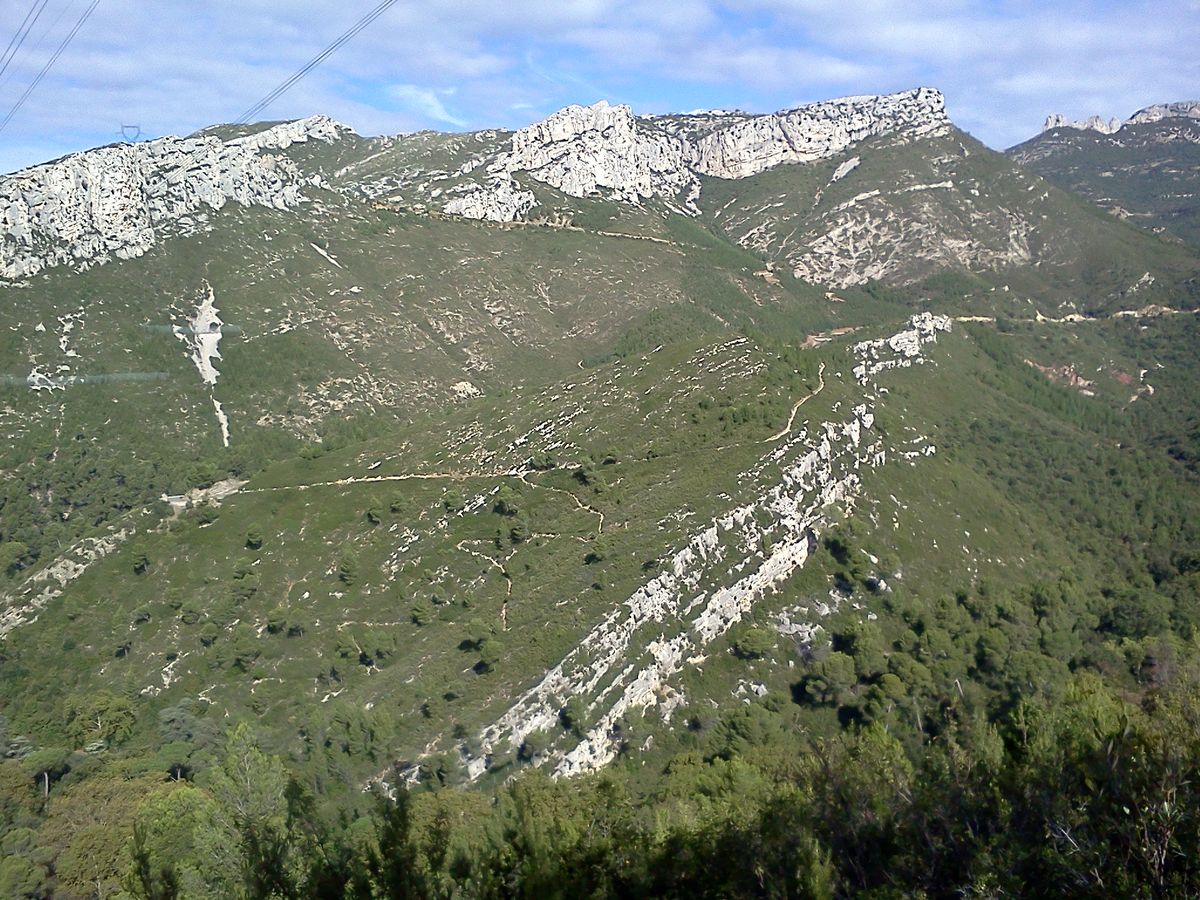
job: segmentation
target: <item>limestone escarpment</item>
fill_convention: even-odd
[[[851,97],[828,101],[772,115],[755,117],[708,134],[697,142],[693,157],[696,169],[703,174],[732,179],[748,177],[780,164],[812,161],[836,155],[852,145],[875,135],[900,131],[922,134],[938,130],[948,125],[943,94],[929,87],[891,95]]]
[[[491,181],[446,204],[445,211],[473,218],[511,221],[523,214],[510,198],[521,191],[511,177],[519,172],[574,197],[602,196],[606,199],[635,203],[652,197],[679,203],[692,211],[700,190],[699,174],[735,180],[752,176],[775,166],[830,157],[871,136],[902,131],[922,135],[948,127],[944,99],[937,90],[923,88],[891,95],[842,98],[770,115],[750,116],[725,112],[681,117],[635,117],[627,105],[613,106],[603,101],[587,107],[572,105],[514,134],[509,145],[488,165]]]
[[[167,137],[143,143],[113,145],[79,153],[0,178],[0,278],[15,280],[66,264],[81,269],[115,259],[139,257],[165,235],[192,232],[203,225],[204,208],[216,210],[228,203],[286,209],[302,203],[305,178],[289,159],[268,153],[312,140],[333,142],[349,130],[324,116],[315,116],[230,140],[202,134],[186,138]]]

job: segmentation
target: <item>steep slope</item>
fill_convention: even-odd
[[[1124,122],[1115,119],[1108,123],[1073,123],[1051,116],[1043,133],[1006,151],[1010,158],[1061,188],[1078,193],[1120,217],[1142,226],[1173,235],[1195,245],[1200,245],[1200,102],[1158,105],[1139,112]]]
[[[643,241],[638,228],[502,227],[420,212],[364,196],[360,181],[409,153],[415,166],[432,166],[482,138],[411,138],[364,141],[320,119],[255,132],[214,130],[180,143],[210,153],[193,164],[172,141],[104,149],[16,175],[4,183],[22,202],[13,208],[40,228],[6,244],[13,267],[32,270],[6,288],[0,353],[5,398],[0,413],[11,437],[0,463],[10,475],[2,490],[7,513],[0,538],[25,546],[20,565],[35,565],[45,546],[61,546],[164,494],[177,495],[314,444],[380,431],[430,409],[523,383],[552,380],[584,363],[678,333],[718,332],[732,322],[803,321],[817,331],[838,318],[805,301],[819,295],[794,282],[767,284],[754,275],[761,264],[702,233],[672,234],[660,214],[642,223],[664,236]],[[283,173],[264,193],[209,193],[210,186],[251,184],[263,172]],[[54,199],[25,188],[64,181],[76,192]],[[149,202],[164,191],[193,205]],[[170,177],[185,162],[192,171],[175,186]]]
[[[1127,304],[1124,294],[1139,283],[1166,285],[1155,301],[1196,295],[1197,255],[1107,220],[1088,205],[1031,175],[955,129],[921,137],[904,133],[874,138],[826,161],[804,166],[778,167],[742,182],[712,181],[703,200],[705,215],[731,240],[792,271],[797,278],[842,287],[874,281],[896,284],[919,284],[935,276],[956,286],[958,295],[973,294],[993,312],[1030,303],[1060,312],[1109,311]],[[1017,297],[980,296],[999,288],[1019,291]]]
[[[1101,587],[1143,578],[1159,552],[1195,538],[1197,491],[1193,476],[1137,434],[1161,428],[1172,408],[1191,416],[1193,316],[1072,324],[1029,322],[1013,332],[923,313],[910,322],[815,342],[815,350],[731,336],[717,342],[684,342],[604,365],[557,385],[477,401],[363,445],[282,464],[168,521],[134,515],[110,539],[107,556],[29,583],[5,604],[3,706],[22,733],[37,724],[39,742],[110,739],[70,711],[80,696],[134,698],[137,712],[122,752],[150,760],[181,716],[202,736],[222,717],[255,717],[269,745],[349,792],[374,778],[394,787],[437,757],[454,779],[489,779],[528,762],[564,774],[593,770],[625,755],[685,745],[689,718],[757,696],[785,697],[798,677],[825,678],[829,637],[867,626],[903,630],[908,600],[997,579],[1015,593],[1056,580],[1068,564],[1075,591],[1096,592],[1093,612],[1072,611],[1067,628],[1083,661],[1115,633],[1139,636],[1156,608],[1191,622],[1185,565],[1139,593],[1099,594]],[[1034,366],[1073,365],[1099,384],[1092,398],[1048,378]],[[1071,484],[1084,459],[1125,474],[1112,490]],[[735,648],[748,626],[767,633],[772,648],[749,665]],[[170,747],[175,764],[205,766],[210,736]],[[1156,389],[1131,403],[1122,376],[1141,365]],[[877,672],[863,678],[856,716],[879,703]],[[828,700],[803,700],[808,725],[827,729]],[[1057,678],[1069,660],[1041,648],[1043,678]],[[1138,479],[1155,478],[1160,502],[1144,505]],[[1105,546],[1119,534],[1127,539],[1118,553],[1077,552]],[[1031,441],[1042,463],[1030,470]]]
[[[640,118],[620,106],[571,107],[521,132],[363,139],[322,116],[291,123],[209,129],[189,138],[101,148],[0,179],[7,201],[1,230],[10,301],[1,310],[2,419],[12,437],[0,460],[9,476],[0,490],[13,572],[28,574],[81,538],[101,539],[136,509],[230,477],[241,478],[306,446],[378,434],[431,409],[526,383],[549,383],[600,359],[737,326],[810,334],[896,315],[898,306],[928,296],[959,312],[990,316],[1073,315],[1195,303],[1195,255],[1110,221],[1020,171],[952,128],[936,91],[922,89],[884,97],[846,98],[765,117],[727,112]],[[501,201],[517,203],[516,222],[492,222],[487,210]],[[909,295],[849,289],[878,281],[919,288]]]
[[[936,91],[840,100],[766,117],[726,111],[647,119],[610,105],[570,108],[524,131],[362,139],[325,120],[209,129],[192,138],[96,150],[0,180],[8,198],[0,328],[0,471],[0,757],[4,877],[79,895],[170,882],[177,863],[192,895],[228,896],[241,871],[273,877],[276,894],[302,896],[376,877],[389,853],[404,885],[418,858],[384,848],[355,875],[346,868],[404,832],[427,834],[437,891],[470,895],[485,883],[460,829],[487,829],[511,864],[516,821],[538,830],[577,795],[690,834],[717,809],[796,795],[799,773],[829,785],[828,755],[854,736],[846,772],[902,793],[914,778],[904,748],[934,749],[960,801],[959,748],[1029,760],[1030,722],[1092,713],[1119,734],[1122,710],[1102,697],[1136,698],[1189,670],[1200,625],[1200,411],[1196,253],[1111,217],[980,146],[945,120]],[[397,830],[376,829],[369,790],[475,785],[395,808]],[[829,819],[853,819],[868,794],[853,780],[830,787]],[[1097,772],[1113,759],[1109,731],[1065,724],[1098,745]],[[876,847],[881,803],[857,818]],[[487,796],[515,779],[515,808]],[[602,833],[627,861],[626,828]],[[997,803],[996,777],[978,802]]]

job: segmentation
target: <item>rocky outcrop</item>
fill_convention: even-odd
[[[652,197],[677,202],[692,210],[700,189],[699,175],[736,179],[748,177],[782,164],[807,162],[836,155],[850,146],[875,135],[902,131],[920,135],[948,127],[943,95],[934,89],[924,88],[891,95],[851,97],[819,103],[772,115],[717,114],[683,117],[635,117],[627,105],[613,106],[604,101],[588,106],[570,106],[514,134],[509,145],[488,167],[492,179],[447,202],[445,211],[468,217],[510,221],[515,217],[512,196],[519,192],[511,176],[520,171],[573,197],[597,196],[633,204]]]
[[[1169,118],[1187,118],[1200,119],[1200,101],[1182,101],[1171,103],[1153,105],[1140,110],[1124,121],[1115,117],[1107,120],[1097,116],[1091,116],[1083,120],[1072,120],[1060,114],[1051,114],[1045,121],[1042,131],[1049,131],[1056,128],[1067,128],[1096,131],[1105,134],[1115,134],[1127,125],[1157,122]]]
[[[1126,121],[1130,124],[1156,122],[1168,118],[1185,118],[1200,119],[1200,100],[1193,100],[1153,105],[1137,112]]]
[[[632,202],[655,196],[674,196],[695,179],[687,167],[688,149],[683,141],[634,118],[628,105],[611,106],[604,100],[590,106],[568,106],[544,120],[514,133],[511,149],[494,168],[509,172],[521,171],[572,196],[583,197],[601,193],[613,200]]]
[[[62,594],[66,588],[96,562],[112,554],[136,531],[129,526],[102,536],[82,539],[70,547],[51,563],[33,574],[9,594],[0,596],[0,642],[17,627],[36,621],[42,609]]]
[[[1043,131],[1049,131],[1056,128],[1069,128],[1079,130],[1092,130],[1107,134],[1112,134],[1119,130],[1124,123],[1119,119],[1115,117],[1105,120],[1099,116],[1091,116],[1083,120],[1072,120],[1061,114],[1054,113],[1048,116],[1043,124]]]
[[[467,185],[463,191],[446,202],[444,209],[447,213],[473,219],[501,222],[517,221],[535,205],[536,197],[532,192],[522,189],[512,177],[498,177],[486,185]]]
[[[892,95],[850,97],[810,105],[786,112],[756,117],[709,134],[697,141],[693,158],[697,172],[723,178],[745,178],[781,164],[805,162],[837,155],[852,145],[875,135],[903,131],[918,135],[942,129],[949,124],[943,95],[937,90],[922,88]]]
[[[615,758],[623,738],[617,723],[631,711],[657,705],[673,693],[669,681],[688,665],[702,662],[706,647],[739,622],[754,606],[806,563],[815,548],[830,505],[851,502],[861,489],[861,471],[887,463],[889,451],[874,428],[876,392],[869,389],[845,421],[823,424],[814,435],[802,432],[767,453],[750,474],[756,475],[775,465],[782,471],[779,482],[753,499],[712,520],[665,561],[662,571],[615,608],[558,664],[477,737],[482,753],[466,761],[472,779],[487,772],[489,755],[518,748],[529,733],[556,731],[562,706],[572,697],[586,701],[589,725],[579,742],[566,750],[552,750],[539,760],[559,776],[595,771]],[[913,318],[905,329],[888,338],[857,344],[853,350],[861,368],[854,371],[861,385],[870,387],[876,373],[921,362],[923,349],[952,327],[950,319],[925,313]]]
[[[167,137],[143,143],[112,145],[72,155],[0,178],[0,279],[22,279],[52,267],[66,265],[78,268],[140,256],[166,235],[191,232],[204,225],[204,209],[218,210],[228,203],[285,209],[302,203],[304,178],[290,159],[270,153],[312,140],[334,142],[350,130],[323,116],[315,116],[229,140],[206,133],[187,138]]]
[[[887,338],[858,342],[853,349],[854,354],[860,361],[853,369],[854,378],[861,385],[867,385],[880,373],[889,369],[904,368],[923,363],[922,347],[935,340],[939,332],[949,332],[952,327],[952,320],[944,315],[923,312],[912,317],[909,327]]]

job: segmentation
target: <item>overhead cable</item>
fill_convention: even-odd
[[[86,9],[32,82],[0,123],[1,134],[24,104],[78,33],[99,4],[101,0],[93,0]]]
[[[34,0],[33,4],[2,55],[0,55],[0,77],[2,77],[30,34],[50,0]]]
[[[240,125],[248,124],[251,120],[274,102],[341,47],[348,42],[398,2],[398,0],[383,0],[296,72],[248,109],[238,118],[235,124]],[[167,176],[169,183],[177,183],[189,167],[198,160],[205,150],[191,155],[183,162],[174,168]]]
[[[312,70],[368,26],[399,0],[383,0],[379,4],[316,56],[262,99],[251,107],[237,120],[237,124],[246,124],[265,109],[308,74]]]

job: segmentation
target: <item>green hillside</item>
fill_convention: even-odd
[[[1181,239],[1195,247],[1200,241],[1200,123],[1180,116],[1152,122],[1126,124],[1117,134],[1107,135],[1096,131],[1065,128],[1052,129],[1006,151],[1010,158],[1059,187],[1085,197],[1133,224]]]
[[[1030,165],[1048,184],[958,130],[917,140],[897,134],[874,138],[828,160],[804,166],[780,166],[748,179],[736,181],[709,180],[703,198],[705,214],[721,233],[761,254],[778,266],[837,284],[882,283],[912,285],[934,295],[948,307],[981,314],[1093,315],[1150,303],[1195,305],[1200,296],[1195,277],[1200,263],[1194,252],[1109,218],[1073,193],[1079,185],[1065,183]]]
[[[951,129],[927,137],[881,136],[821,162],[780,166],[743,180],[705,179],[695,216],[657,198],[636,204],[570,196],[527,178],[539,205],[517,223],[466,221],[425,206],[430,172],[452,183],[509,137],[497,132],[300,143],[281,153],[306,176],[307,203],[286,210],[228,203],[195,235],[164,238],[140,258],[47,272],[0,290],[4,486],[0,495],[0,892],[29,897],[928,896],[1021,894],[1166,896],[1196,889],[1196,629],[1200,621],[1200,412],[1196,251],[1109,217]]]

